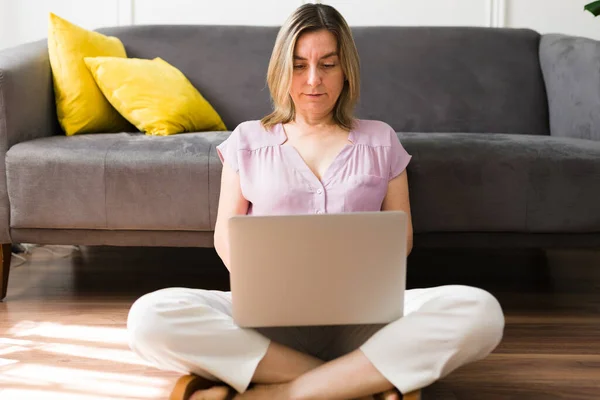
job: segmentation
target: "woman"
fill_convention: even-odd
[[[500,343],[505,322],[500,305],[488,292],[467,286],[443,286],[434,288],[407,290],[405,298],[405,317],[385,326],[342,326],[242,329],[232,321],[230,292],[177,288],[164,289],[143,296],[132,306],[128,321],[132,349],[157,367],[187,374],[178,384],[200,386],[209,381],[222,383],[192,393],[191,386],[171,398],[212,399],[236,398],[295,399],[342,399],[378,396],[391,399],[426,386],[465,364],[485,357]],[[229,269],[227,219],[236,214],[268,214],[402,210],[411,216],[406,169],[410,159],[393,129],[381,121],[354,120],[351,114],[359,94],[359,60],[350,30],[342,16],[332,7],[319,4],[306,4],[297,9],[280,30],[269,65],[267,78],[275,110],[260,121],[250,121],[239,125],[217,149],[223,165],[219,205],[214,237],[216,250]],[[409,217],[408,250],[412,248],[412,224]]]

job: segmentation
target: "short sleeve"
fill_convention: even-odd
[[[230,135],[228,138],[216,147],[218,155],[222,163],[226,163],[237,173],[239,169],[238,157],[239,139],[239,127],[237,127]]]
[[[407,167],[412,157],[405,149],[402,145],[395,131],[390,127],[390,139],[391,143],[390,150],[390,167],[389,180],[390,180],[401,174]]]

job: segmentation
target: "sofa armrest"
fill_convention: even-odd
[[[22,45],[0,52],[0,151],[4,152],[17,143],[41,137],[57,134],[60,130],[57,120],[51,69],[48,55],[47,42],[44,40]]]
[[[5,159],[6,153],[10,147],[18,143],[36,138],[54,135],[60,131],[56,115],[52,77],[46,40],[35,42],[0,51],[0,243],[10,243],[9,221],[10,217],[10,207],[7,192]]]
[[[539,56],[548,99],[550,130],[552,136],[556,136],[596,140],[600,141],[600,67],[600,42],[589,38],[560,34],[543,34],[540,41]]]

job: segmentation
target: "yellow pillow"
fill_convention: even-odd
[[[130,58],[98,57],[86,58],[84,60],[101,90],[109,101],[121,114],[141,131],[149,135],[164,136],[183,132],[227,130],[219,115],[180,71],[160,58],[151,60]]]
[[[80,133],[109,132],[118,132],[133,128],[130,124],[113,108],[100,91],[82,58],[102,56],[126,57],[126,52],[122,43],[119,39],[83,29],[51,13],[49,19],[48,42],[48,49],[53,78],[58,119],[61,126],[68,136]]]

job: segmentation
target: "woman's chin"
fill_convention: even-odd
[[[326,115],[332,112],[333,108],[328,105],[312,103],[310,103],[298,109],[303,113],[305,114],[318,115]]]

